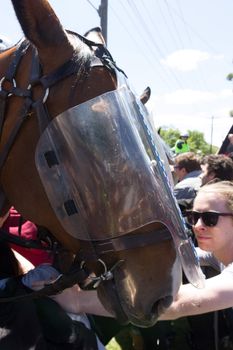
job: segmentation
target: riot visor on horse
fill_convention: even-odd
[[[145,108],[131,91],[115,65],[104,46],[98,46],[101,50],[93,50],[92,43],[65,31],[47,1],[24,0],[20,2],[12,1],[17,15],[25,35],[29,40],[0,55],[2,129],[1,150],[1,184],[7,199],[26,218],[47,228],[66,249],[82,257],[83,262],[95,274],[100,297],[105,306],[116,315],[121,315],[125,322],[129,321],[142,326],[150,326],[157,320],[159,303],[164,307],[171,302],[179,287],[181,280],[181,262],[189,280],[197,286],[202,283],[198,264],[182,218],[173,196],[165,166],[166,160],[157,136],[152,133]]]

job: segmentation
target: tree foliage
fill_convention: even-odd
[[[229,73],[226,78],[228,80],[232,82],[233,80],[233,73]],[[229,116],[232,117],[233,117],[233,110],[230,110],[229,112]]]
[[[205,141],[203,133],[195,130],[191,131],[192,130],[188,130],[189,136],[188,142],[190,147],[190,151],[197,153],[203,154],[216,153],[218,149],[218,147],[212,145],[212,146]],[[173,129],[169,128],[171,129],[161,129],[160,131],[160,135],[169,146],[170,148],[174,147],[176,141],[179,137],[181,132],[177,129]]]
[[[232,81],[233,79],[233,73],[229,73],[226,78],[227,80]]]

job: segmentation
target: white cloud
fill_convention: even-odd
[[[181,105],[185,105],[202,101],[210,101],[214,99],[215,98],[215,94],[211,92],[205,91],[201,91],[189,89],[180,89],[170,93],[155,97],[155,101],[160,102],[171,104]]]
[[[174,52],[166,57],[165,59],[161,60],[161,63],[170,68],[175,69],[181,71],[192,71],[196,69],[197,69],[199,63],[207,60],[211,58],[210,54],[207,53],[202,51],[190,49],[186,49],[182,50],[179,50]]]
[[[224,100],[229,98],[230,96],[231,100],[233,96],[232,90],[230,89],[226,89],[218,91],[205,91],[189,89],[179,89],[169,93],[163,95],[152,97],[151,100],[152,102],[154,99],[154,104],[161,103],[180,105],[187,105],[201,103],[209,103],[218,100]],[[233,103],[232,101],[231,101],[232,105]]]
[[[223,54],[220,54],[212,56],[213,58],[213,59],[217,60],[221,60],[225,59],[225,56]]]

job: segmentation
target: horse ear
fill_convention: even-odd
[[[140,96],[140,98],[141,102],[145,105],[148,101],[151,95],[151,91],[150,87],[147,87],[142,93]]]
[[[106,44],[102,31],[100,27],[95,27],[91,29],[84,34],[84,38],[85,36],[87,39],[99,44],[102,44],[106,46]]]
[[[47,0],[11,0],[17,17],[25,36],[37,49],[42,65],[45,63],[49,65],[48,57],[52,57],[50,62],[56,61],[56,67],[60,65],[59,56],[62,52],[66,52],[67,56],[71,55],[73,51],[72,45],[70,43],[66,33],[54,11]],[[65,57],[61,57],[61,61],[63,61]],[[55,56],[56,60],[52,59]]]

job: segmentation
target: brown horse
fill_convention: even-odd
[[[193,261],[192,250],[188,243],[187,236],[164,171],[162,161],[153,157],[150,151],[146,151],[148,174],[144,175],[144,168],[140,168],[141,161],[137,155],[142,149],[142,140],[147,142],[145,149],[150,149],[150,142],[144,140],[146,131],[132,132],[132,140],[126,131],[132,117],[130,113],[126,122],[122,119],[119,123],[123,137],[112,146],[109,142],[116,136],[113,127],[108,135],[107,128],[111,123],[111,119],[102,120],[103,115],[107,117],[103,95],[108,91],[113,98],[118,85],[116,69],[113,68],[114,62],[106,58],[106,54],[96,60],[93,47],[75,35],[65,31],[47,0],[12,0],[15,12],[27,40],[0,54],[1,142],[0,148],[1,182],[1,197],[5,200],[1,210],[6,212],[11,204],[27,219],[47,228],[60,243],[71,253],[81,257],[87,267],[97,276],[96,285],[100,298],[105,306],[123,322],[131,322],[140,326],[150,326],[155,323],[160,312],[172,302],[181,282],[181,266],[178,252],[189,261],[188,271],[192,268]],[[74,159],[65,155],[62,164],[72,181],[80,180],[79,189],[72,189],[82,203],[79,212],[73,202],[69,200],[64,203],[67,217],[63,220],[55,215],[54,204],[48,199],[47,186],[48,181],[43,176],[40,164],[35,165],[35,152],[41,139],[40,146],[47,142],[43,137],[45,130],[49,139],[59,128],[58,137],[61,130],[55,123],[49,130],[49,120],[69,123],[68,110],[72,112],[81,106],[85,112],[86,101],[94,101],[90,108],[99,119],[96,123],[97,131],[102,135],[100,148],[105,144],[104,153],[98,152],[99,159],[93,164],[95,145],[88,137],[95,133],[95,129],[85,135],[77,128],[76,137],[69,142],[79,142],[80,154],[78,169],[72,168]],[[114,180],[114,167],[106,163],[104,156],[111,158],[107,151],[112,151],[112,159],[122,142],[130,156],[126,161],[113,164],[117,169],[117,181]],[[83,225],[78,226],[71,233],[62,223],[78,216],[78,212],[84,213]],[[53,169],[57,162],[55,153],[45,152],[48,167]],[[80,127],[90,120],[82,115],[78,120]],[[56,182],[57,187],[52,189],[52,194],[59,192],[62,179]],[[105,179],[107,188],[106,193],[101,190]],[[190,256],[186,254],[186,246],[190,248]],[[106,244],[109,249],[104,249],[102,243]],[[148,214],[144,223],[144,212]],[[140,141],[134,143],[134,138]],[[143,111],[143,104],[139,109]],[[99,47],[100,51],[105,47]],[[57,177],[57,173],[51,176]]]

